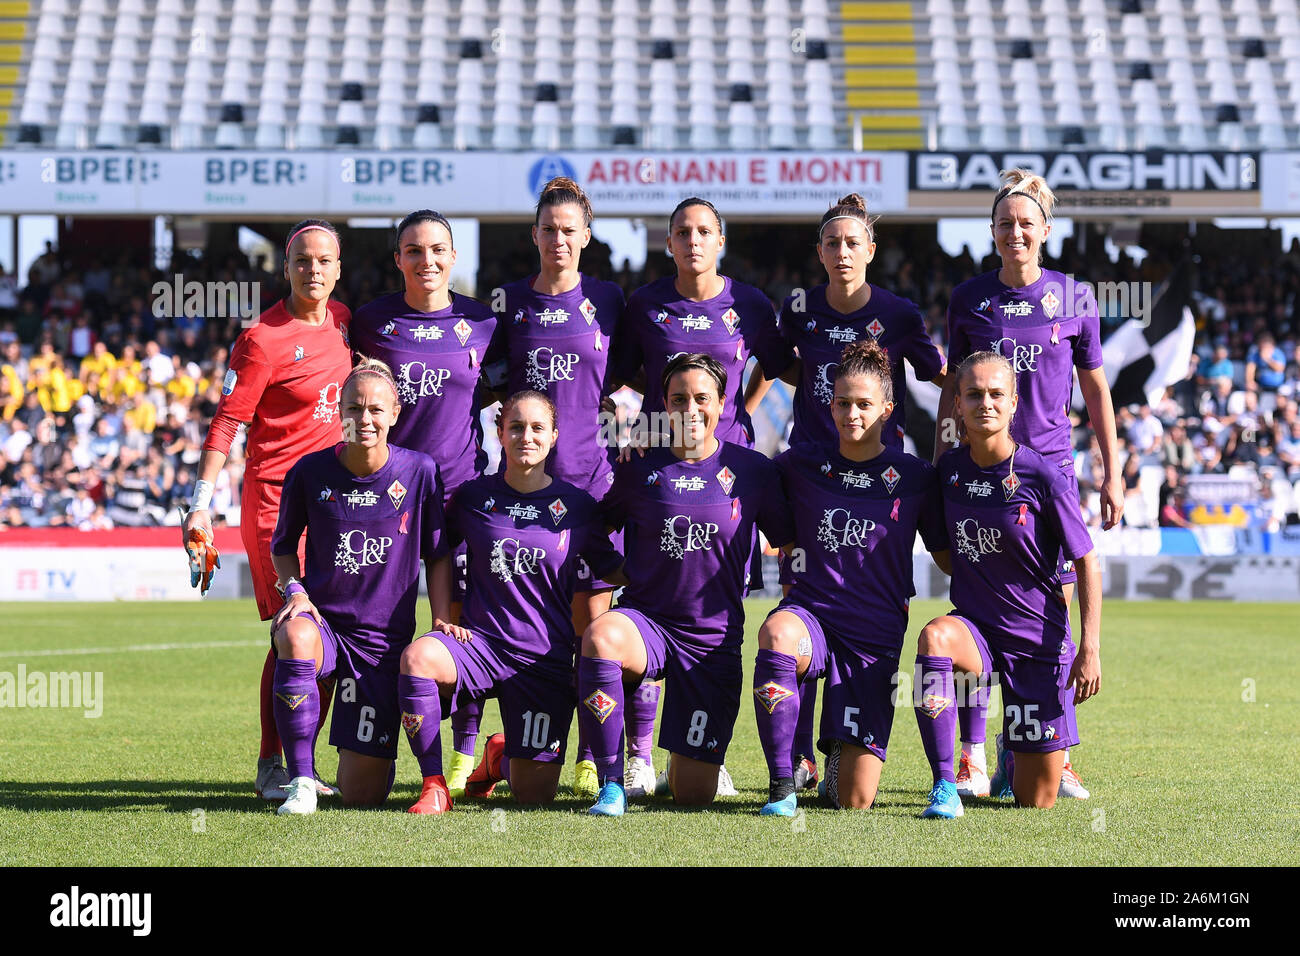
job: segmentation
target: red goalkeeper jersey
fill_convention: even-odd
[[[353,364],[346,334],[351,311],[343,304],[328,302],[329,320],[314,328],[290,316],[282,301],[262,314],[258,322],[244,331],[233,346],[219,404],[203,448],[228,453],[240,423],[248,423],[246,476],[279,482],[299,457],[341,441],[340,390]]]

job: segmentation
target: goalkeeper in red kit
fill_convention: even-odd
[[[267,621],[282,607],[269,545],[277,521],[283,480],[290,467],[304,455],[333,445],[343,439],[338,403],[340,389],[353,364],[347,338],[348,308],[329,299],[341,274],[341,250],[337,231],[327,222],[313,218],[294,225],[286,246],[285,275],[291,286],[290,295],[267,311],[240,335],[233,346],[219,404],[204,443],[196,489],[183,525],[183,539],[191,561],[192,582],[206,592],[219,561],[213,544],[210,507],[213,489],[240,425],[247,424],[246,459],[241,501],[241,537],[247,554],[259,613]],[[274,657],[268,652],[261,683],[261,738],[256,785],[257,794],[268,800],[285,800],[288,781],[271,704]]]

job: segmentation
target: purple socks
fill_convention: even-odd
[[[277,659],[273,679],[273,711],[277,730],[284,748],[287,770],[291,779],[302,776],[314,777],[314,742],[319,721],[320,697],[316,677],[317,663],[311,659]]]
[[[621,784],[624,776],[623,741],[625,704],[621,662],[597,658],[581,657],[578,666],[578,719],[592,750],[600,781],[614,780]]]
[[[451,716],[454,749],[459,753],[473,757],[475,752],[483,706],[481,701],[475,700],[460,707]]]
[[[649,761],[652,752],[654,724],[662,689],[661,685],[649,682],[644,682],[636,688],[627,704],[626,722],[627,748],[628,758],[638,756]]]
[[[914,677],[915,711],[922,744],[936,781],[943,779],[955,784],[956,780],[953,768],[957,716],[956,715],[953,667],[951,658],[917,655]]]
[[[758,649],[754,673],[755,711],[759,738],[768,766],[770,779],[774,781],[794,777],[791,751],[801,712],[800,690],[797,679],[797,658],[774,650]]]
[[[441,717],[441,704],[439,688],[436,680],[400,673],[398,680],[399,706],[401,710],[401,722],[423,777],[443,775],[440,727]]]

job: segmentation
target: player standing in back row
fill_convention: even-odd
[[[241,535],[248,558],[260,619],[269,620],[281,606],[269,545],[278,518],[283,479],[291,466],[305,454],[331,445],[340,439],[339,392],[352,364],[348,341],[349,309],[329,299],[341,274],[341,249],[337,232],[326,220],[308,219],[292,227],[286,244],[284,273],[291,286],[290,295],[270,309],[240,335],[232,349],[221,398],[204,443],[194,495],[181,531],[188,550],[192,533],[205,536],[211,555],[195,554],[199,561],[214,560],[210,504],[215,481],[225,463],[240,425],[247,422],[246,461],[241,498]],[[267,652],[260,689],[261,738],[255,790],[266,800],[284,800],[289,778],[280,758],[281,745],[272,708],[273,652]],[[322,723],[329,706],[328,688],[322,688]]]
[[[948,311],[948,346],[950,370],[941,395],[936,432],[935,460],[957,440],[956,420],[951,419],[956,381],[951,369],[975,352],[985,350],[1007,357],[1016,375],[1020,409],[1011,427],[1015,441],[1040,453],[1069,479],[1064,486],[1078,506],[1079,492],[1074,470],[1069,412],[1075,371],[1100,448],[1105,474],[1101,497],[1104,530],[1119,524],[1124,508],[1124,490],[1118,457],[1114,409],[1102,362],[1099,313],[1089,284],[1041,267],[1043,245],[1051,231],[1055,197],[1044,179],[1021,168],[1003,172],[1003,186],[993,198],[990,227],[1002,268],[964,282],[953,291]],[[984,753],[986,703],[981,694],[959,706],[962,752],[957,778],[959,793],[970,796],[987,796],[991,790]],[[1066,753],[1059,794],[1086,799],[1087,794]],[[1072,563],[1063,557],[1057,572],[1065,606],[1069,606],[1076,576]]]
[[[404,409],[392,435],[394,443],[427,453],[438,463],[448,500],[459,486],[483,471],[488,459],[482,448],[481,412],[485,369],[504,356],[499,317],[480,301],[451,291],[450,280],[456,257],[450,223],[440,213],[425,209],[409,213],[397,226],[394,259],[403,277],[404,291],[384,296],[359,309],[352,325],[353,346],[360,354],[384,360],[393,370]],[[448,783],[454,797],[460,794],[474,763],[473,757],[481,706],[467,702],[453,725],[455,738]],[[464,548],[456,552],[457,569],[451,618],[457,619],[465,587]]]
[[[508,390],[512,394],[531,389],[546,394],[554,404],[558,437],[546,467],[547,473],[584,491],[600,502],[612,485],[611,446],[612,429],[602,429],[601,400],[613,390],[611,348],[625,304],[620,287],[579,272],[581,253],[590,241],[593,211],[588,197],[573,179],[558,177],[544,185],[536,207],[532,238],[540,256],[537,274],[505,286],[502,325],[509,361]],[[579,568],[578,593],[573,597],[572,620],[575,638],[581,635],[593,619],[610,608],[613,585],[595,578],[584,563]],[[580,736],[576,758],[574,791],[580,796],[594,800],[599,788],[589,746]]]
[[[885,447],[902,450],[907,389],[904,362],[911,365],[918,379],[943,385],[944,357],[931,340],[917,305],[867,280],[867,270],[876,253],[875,218],[868,214],[865,201],[857,192],[844,196],[823,215],[818,229],[817,256],[827,274],[827,282],[786,298],[780,317],[781,334],[797,352],[800,360],[781,377],[795,388],[790,445],[815,442],[834,446],[840,439],[831,411],[838,366],[846,345],[872,340],[883,348],[889,361],[893,410],[879,432]],[[801,683],[800,722],[794,740],[793,763],[797,788],[815,786],[817,779],[812,726],[817,690],[816,681]],[[788,587],[794,579],[783,561],[780,583]]]

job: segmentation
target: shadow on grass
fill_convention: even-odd
[[[113,779],[107,780],[72,782],[62,781],[0,782],[0,808],[27,812],[132,810],[189,813],[197,808],[207,811],[259,811],[268,805],[259,799],[247,784],[188,780],[168,780],[150,781]]]

